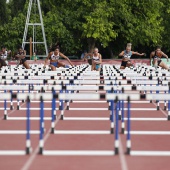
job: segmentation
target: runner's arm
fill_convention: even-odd
[[[63,54],[61,53],[60,52],[60,56],[67,60],[70,64],[72,67],[73,65],[69,58]]]
[[[45,60],[44,64],[44,68],[47,64],[49,59],[50,59],[51,53],[49,53]]]
[[[124,56],[124,51],[123,51],[117,56],[121,57]]]

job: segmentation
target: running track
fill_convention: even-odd
[[[20,156],[0,156],[0,169],[11,170],[47,170],[45,169],[52,170],[56,169],[67,170],[92,170],[96,169],[101,170],[110,170],[114,169],[119,170],[141,170],[145,169],[154,170],[169,170],[169,156],[134,156],[126,155],[126,135],[119,133],[119,154],[112,156],[44,156],[38,154],[39,150],[39,135],[35,134],[31,134],[31,145],[33,150],[30,155]],[[114,135],[112,134],[97,135],[77,134],[51,134],[51,120],[45,120],[45,127],[44,142],[45,140],[44,149],[47,150],[109,150],[114,150]],[[98,111],[85,111],[65,110],[64,113],[65,120],[60,120],[60,111],[57,111],[57,118],[55,122],[55,130],[110,130],[110,120],[68,120],[66,119],[85,117],[90,118],[99,117],[108,118],[110,113],[106,110],[104,111],[99,109]],[[170,135],[132,135],[132,150],[149,151],[170,151]],[[167,118],[167,111],[163,111],[163,104],[160,105],[160,110],[156,112],[156,103],[141,103],[132,102],[132,108],[142,108],[137,111],[131,111],[131,118]],[[25,135],[0,134],[0,150],[25,150]],[[170,131],[169,121],[137,121],[133,120],[131,126],[131,131]],[[25,130],[26,122],[25,120],[3,120],[3,111],[0,109],[0,130]],[[74,102],[70,104],[70,108],[108,108],[108,103],[78,103]],[[8,113],[9,117],[22,117],[26,116],[26,111],[20,110],[16,110],[16,103],[14,103],[14,110],[9,110]],[[39,120],[31,120],[31,130],[39,130]],[[39,111],[31,111],[31,117],[39,117]],[[39,107],[39,103],[31,103],[31,108]],[[45,111],[45,117],[51,117],[51,112],[49,111]],[[155,108],[155,111],[146,111],[145,108]],[[25,108],[27,103],[20,103],[21,108]],[[51,107],[51,103],[46,103],[44,107]],[[1,108],[3,108],[3,103],[0,103]],[[10,107],[9,102],[7,107]]]
[[[22,156],[0,156],[0,169],[11,169],[16,170],[20,169],[25,170],[29,169],[30,170],[62,169],[79,170],[77,169],[86,170],[92,170],[96,169],[101,170],[105,169],[109,170],[113,169],[132,170],[140,170],[147,169],[151,170],[164,169],[164,170],[169,169],[169,156],[130,156],[125,154],[126,150],[126,135],[119,133],[120,147],[119,154],[114,156],[44,156],[38,154],[39,146],[38,141],[39,135],[31,135],[31,142],[33,151],[30,155]],[[100,135],[90,135],[68,134],[50,134],[50,120],[45,120],[45,127],[46,131],[44,137],[45,141],[44,148],[48,150],[114,150],[114,134]],[[163,151],[170,150],[170,135],[132,135],[132,150],[151,150],[149,151],[159,150]],[[57,119],[55,122],[55,130],[110,130],[110,121],[67,120],[60,120],[60,111],[57,111]],[[23,150],[25,147],[25,135],[4,135],[0,134],[0,150]],[[149,131],[170,131],[169,121],[132,121],[132,130]],[[132,111],[132,117],[135,118],[143,117],[147,118],[151,117],[158,118],[167,118],[167,113],[161,109],[158,111],[145,111],[144,108],[152,108],[156,108],[156,103],[133,103],[132,108],[142,108],[140,111]],[[109,111],[102,111],[79,111],[65,110],[64,114],[65,118],[82,117],[109,117]],[[25,120],[3,120],[3,111],[1,111],[0,130],[25,130]],[[92,107],[107,108],[109,103],[73,103],[70,104],[70,108],[87,107],[94,108]],[[12,110],[8,112],[10,117],[21,117],[25,116],[25,111]],[[39,121],[31,120],[31,130],[39,130]],[[37,111],[31,111],[31,117],[39,117],[39,112]],[[50,111],[45,111],[45,116],[50,118]],[[40,107],[35,102],[31,107]],[[21,103],[21,107],[25,107],[25,103]],[[46,103],[46,107],[50,107],[50,104]],[[16,105],[14,104],[14,109],[16,109]],[[164,108],[162,104],[160,108]],[[3,107],[2,102],[0,107]]]

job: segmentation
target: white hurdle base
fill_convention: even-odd
[[[81,120],[85,121],[83,120],[92,121],[106,121],[110,120],[110,118],[104,117],[64,117],[64,120]]]
[[[52,150],[44,150],[43,153],[43,155],[50,156],[111,156],[115,155],[115,152],[113,151],[99,151],[85,150],[87,151],[83,150],[79,151],[73,150],[68,150],[62,151],[56,150],[58,151]]]
[[[170,135],[170,131],[130,131],[130,134],[133,135]],[[125,131],[125,134],[127,134],[127,131]]]
[[[25,134],[28,132],[25,130],[0,130],[0,134],[3,134],[5,135],[12,134],[10,135],[15,134]],[[40,131],[38,130],[30,130],[30,134],[40,134]]]
[[[54,134],[75,134],[86,135],[87,134],[92,135],[96,134],[95,135],[107,134],[111,134],[111,132],[107,130],[56,130],[55,129]]]
[[[140,117],[142,118],[130,118],[131,121],[167,121],[167,118],[144,118]],[[128,120],[128,118],[124,118],[124,120]]]
[[[27,120],[27,117],[7,117],[7,120]],[[40,120],[40,117],[31,117],[28,119],[33,120]],[[44,117],[44,120],[51,120],[53,118],[49,117]]]
[[[22,150],[0,150],[0,156],[21,156],[26,155],[26,151]]]
[[[132,151],[134,150],[130,151],[130,155],[133,156],[170,156],[170,151]]]

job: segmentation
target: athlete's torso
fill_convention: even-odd
[[[132,51],[127,52],[125,49],[123,59],[123,60],[127,61],[125,60],[130,60],[130,59],[132,55]]]
[[[56,61],[54,60],[59,60],[60,57],[59,52],[56,56],[54,53],[54,51],[50,57],[50,60]]]
[[[6,59],[7,59],[8,52],[6,50],[3,54],[2,52],[0,58],[5,60]]]

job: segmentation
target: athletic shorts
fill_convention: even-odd
[[[26,63],[26,58],[24,58],[20,60],[20,64],[24,64],[25,61]]]
[[[127,63],[131,61],[130,60],[128,61],[122,61],[121,66],[122,66],[126,67]]]
[[[162,61],[163,60],[158,60],[157,64],[158,62],[158,67]]]
[[[95,68],[97,71],[100,67],[100,64],[96,64]]]
[[[53,62],[49,64],[52,65],[56,67],[58,67],[58,62]]]
[[[0,59],[0,68],[3,66],[7,66],[6,62],[4,61],[6,60]]]

